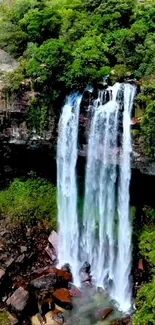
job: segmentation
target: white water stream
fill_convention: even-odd
[[[109,293],[111,297],[117,301],[119,308],[127,312],[131,306],[131,284],[129,279],[131,268],[131,238],[132,230],[129,212],[129,189],[131,174],[130,168],[131,140],[130,131],[131,117],[130,119],[135,93],[135,87],[129,84],[121,84],[117,83],[113,86],[104,91],[99,91],[98,96],[91,107],[93,116],[89,133],[86,171],[85,182],[85,192],[82,239],[79,235],[77,209],[77,197],[76,174],[78,125],[81,96],[77,94],[69,96],[63,109],[59,124],[59,132],[57,156],[58,190],[58,212],[60,245],[59,246],[59,258],[61,265],[66,262],[71,264],[74,279],[76,284],[80,284],[78,274],[80,262],[88,261],[91,265],[92,273],[96,285],[103,286]],[[79,262],[79,252],[83,260]],[[79,239],[80,239],[80,252],[78,251],[79,247]]]
[[[79,282],[79,274],[78,249],[79,231],[78,227],[77,206],[77,195],[76,172],[76,165],[78,152],[77,145],[78,130],[79,118],[79,112],[81,100],[82,96],[76,93],[70,95],[67,99],[62,111],[59,123],[59,132],[57,148],[57,187],[58,195],[57,193],[58,211],[59,235],[59,254],[58,259],[61,266],[66,263],[70,264],[72,268],[73,277],[74,281],[78,286]]]

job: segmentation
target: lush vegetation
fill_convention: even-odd
[[[30,178],[26,180],[16,179],[11,183],[7,189],[0,191],[0,217],[10,217],[12,221],[16,224],[26,224],[30,223],[34,221],[43,221],[49,225],[53,228],[56,228],[57,211],[56,196],[56,188],[50,183],[43,179],[32,179]]]
[[[147,272],[147,282],[143,284],[138,293],[136,300],[136,306],[137,310],[134,319],[134,325],[151,325],[155,324],[155,210],[148,207],[144,207],[143,212],[142,223],[143,227],[139,230],[137,238],[139,242],[139,247],[141,256],[146,260],[147,270],[144,271]]]
[[[141,124],[142,143],[145,153],[153,158],[155,154],[154,132],[154,111],[155,89],[154,85],[155,67],[155,0],[146,0],[142,2],[135,0],[52,0],[15,0],[8,4],[8,0],[4,0],[0,7],[0,47],[8,52],[18,59],[19,66],[15,73],[10,72],[5,77],[6,88],[10,92],[23,90],[23,80],[29,80],[26,84],[29,89],[33,87],[37,95],[30,103],[30,107],[28,115],[28,123],[30,128],[36,128],[37,132],[41,133],[47,128],[51,115],[55,113],[66,94],[73,88],[83,89],[87,84],[102,82],[104,76],[108,75],[112,82],[120,80],[126,77],[138,78],[142,89],[142,93],[137,101],[138,105],[142,105],[144,117]]]

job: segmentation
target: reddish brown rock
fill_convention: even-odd
[[[69,295],[69,290],[64,288],[60,289],[56,289],[53,294],[54,300],[57,305],[67,310],[71,310],[73,308],[70,293]]]
[[[113,309],[109,307],[105,308],[104,310],[100,310],[102,309],[96,311],[95,313],[95,317],[96,319],[101,321],[105,319],[111,312],[112,314]]]
[[[53,268],[53,269],[56,274],[59,279],[60,277],[60,280],[66,280],[64,281],[68,282],[72,281],[72,277],[71,273],[70,273],[65,270]]]
[[[29,296],[29,295],[28,291],[25,290],[21,287],[19,287],[9,299],[8,297],[7,304],[8,305],[12,307],[18,312],[22,312],[25,308],[28,302]]]
[[[128,315],[122,318],[122,325],[132,325],[132,320],[130,316],[131,315]]]
[[[75,297],[80,298],[82,295],[81,290],[80,292],[80,288],[79,290],[75,285],[72,284],[70,289],[69,292],[71,297]]]

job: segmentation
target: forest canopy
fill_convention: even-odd
[[[143,108],[143,116],[140,133],[144,152],[151,157],[155,157],[155,149],[154,136],[155,132],[154,121],[154,111],[155,89],[154,85],[155,73],[155,0],[145,0],[141,1],[133,0],[30,0],[15,0],[11,1],[5,0],[0,4],[0,48],[14,56],[19,62],[19,67],[13,72],[8,73],[5,77],[7,92],[20,92],[22,80],[29,80],[31,86],[38,95],[30,104],[28,120],[29,127],[34,127],[41,134],[48,124],[47,118],[51,109],[51,116],[60,107],[65,96],[72,90],[78,89],[83,91],[88,84],[102,83],[105,76],[109,78],[110,82],[121,81],[126,78],[137,79],[142,90],[136,104]]]
[[[4,1],[0,9],[0,21],[1,25],[0,34],[0,47],[10,53],[16,58],[22,58],[26,59],[26,63],[24,71],[24,76],[30,76],[37,85],[44,88],[49,87],[53,89],[53,85],[57,87],[63,86],[67,88],[83,87],[92,81],[101,81],[104,76],[108,74],[114,76],[119,79],[126,76],[132,76],[138,78],[154,78],[155,66],[155,56],[154,45],[155,37],[154,33],[155,29],[155,0],[150,0],[140,3],[135,0],[107,0],[101,1],[83,0],[59,0],[55,1],[19,0],[14,0],[11,5]]]

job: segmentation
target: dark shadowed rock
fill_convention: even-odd
[[[14,311],[21,312],[25,309],[25,308],[28,302],[29,296],[29,295],[28,291],[24,290],[24,288],[23,287],[19,287],[7,301],[7,305],[11,306],[11,307],[16,310]]]
[[[56,304],[61,307],[67,310],[71,310],[73,307],[71,300],[71,297],[69,293],[69,290],[64,288],[60,288],[62,289],[56,289],[53,294],[53,297]]]

